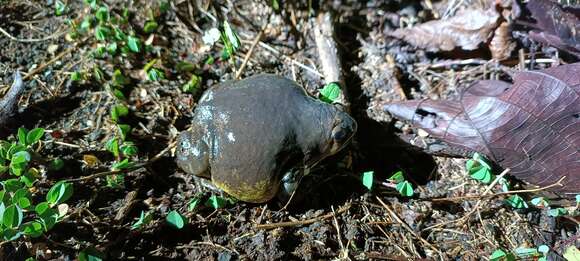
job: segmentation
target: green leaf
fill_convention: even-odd
[[[123,155],[128,157],[136,155],[138,152],[138,148],[133,144],[135,143],[131,142],[126,141],[120,146],[120,150]]]
[[[115,42],[111,42],[113,43],[109,43],[106,47],[106,49],[109,54],[109,55],[113,56],[117,53],[118,47],[117,43]]]
[[[528,208],[528,206],[524,199],[518,195],[513,195],[511,196],[505,200],[505,203],[516,209],[521,209]]]
[[[112,138],[105,143],[105,148],[110,152],[116,157],[119,157],[119,147],[117,138]]]
[[[16,204],[17,205],[22,209],[27,209],[31,207],[31,196],[27,189],[25,188],[21,188],[15,192],[12,199],[12,203]]]
[[[47,202],[42,202],[38,204],[37,204],[35,208],[35,212],[40,216],[45,214],[48,209],[50,209],[49,203]]]
[[[548,211],[548,215],[554,217],[558,217],[563,216],[568,214],[568,211],[564,208],[554,208],[556,209],[551,209]]]
[[[14,192],[19,189],[23,187],[25,185],[18,179],[9,179],[2,181],[3,189],[9,192]]]
[[[90,247],[81,251],[78,256],[78,260],[81,261],[102,261],[104,258],[104,254],[96,249],[92,247]]]
[[[53,209],[49,208],[48,207],[40,216],[39,214],[40,222],[41,222],[43,226],[45,231],[48,231],[54,227],[54,226],[58,221],[59,216],[58,212]]]
[[[158,81],[162,79],[165,79],[165,75],[164,72],[156,68],[151,68],[151,69],[147,71],[147,76],[150,81]]]
[[[112,169],[113,171],[127,169],[133,167],[135,164],[133,162],[129,162],[129,159],[124,159],[123,161],[114,163],[111,167],[111,171]]]
[[[398,171],[395,173],[389,178],[387,179],[391,182],[397,184],[404,181],[405,179],[402,171]]]
[[[41,222],[37,221],[32,221],[30,222],[24,223],[22,226],[22,233],[23,231],[24,235],[29,236],[33,238],[38,237],[42,235],[44,231],[43,229],[43,225]]]
[[[150,211],[146,212],[142,211],[141,212],[139,219],[133,224],[132,223],[131,229],[134,230],[138,229],[150,223],[151,222],[153,217],[151,212]]]
[[[176,211],[174,210],[170,212],[169,212],[166,218],[166,221],[172,226],[178,229],[179,229],[183,228],[186,222],[185,218],[180,214]]]
[[[500,249],[496,249],[489,258],[490,261],[498,261],[502,260],[507,261],[511,261],[515,260],[515,257],[510,253],[506,253],[504,250]]]
[[[120,117],[124,117],[128,115],[129,111],[129,109],[125,106],[121,104],[119,104],[112,107],[110,113],[111,118],[114,122],[118,122]]]
[[[45,130],[46,129],[40,128],[35,128],[28,132],[26,136],[26,141],[27,145],[32,145],[38,142],[44,136]]]
[[[326,85],[320,90],[320,96],[319,98],[323,101],[327,103],[332,103],[339,99],[342,93],[339,85],[338,84],[333,82]]]
[[[117,126],[121,135],[121,137],[123,141],[126,140],[127,135],[129,134],[131,130],[131,126],[126,124],[118,124]]]
[[[545,245],[540,245],[538,248],[538,252],[539,252],[545,255],[549,252],[550,248],[549,246]]]
[[[374,171],[367,171],[362,174],[362,184],[369,190],[371,190],[374,182],[374,177],[373,179],[374,173]]]
[[[117,27],[115,27],[113,28],[114,34],[115,39],[119,41],[123,41],[127,39],[127,35],[119,28]]]
[[[405,181],[398,183],[396,186],[397,191],[402,195],[408,197],[412,197],[414,194],[413,188],[411,184],[408,181]]]
[[[145,33],[153,33],[156,29],[157,31],[158,25],[156,21],[147,21],[144,26],[144,29],[143,29]]]
[[[206,202],[206,205],[213,207],[215,209],[224,208],[227,204],[227,200],[220,196],[219,196],[214,195],[210,196]]]
[[[114,72],[112,77],[113,83],[116,86],[121,87],[129,83],[129,80],[125,77],[120,69],[116,69]]]
[[[106,53],[106,49],[105,45],[99,44],[95,50],[94,48],[93,56],[94,54],[94,58],[101,59],[103,59],[104,58]]]
[[[12,241],[17,239],[23,234],[15,229],[7,228],[2,231],[0,231],[1,234],[3,239],[7,241]]]
[[[272,0],[272,8],[276,11],[278,11],[280,9],[279,4],[277,0]]]
[[[60,181],[51,187],[46,197],[46,201],[49,202],[51,206],[54,206],[64,202],[70,198],[72,196],[73,192],[73,188],[72,183],[61,181]]]
[[[10,169],[12,173],[13,174],[17,176],[21,176],[25,171],[28,164],[31,158],[30,154],[26,151],[19,151],[12,156],[12,159],[10,165]]]
[[[111,31],[108,27],[101,25],[97,25],[95,28],[94,32],[95,34],[95,38],[99,41],[103,41],[107,40],[107,39],[111,33]]]
[[[64,4],[61,0],[57,0],[55,3],[55,14],[56,16],[60,16],[64,14],[65,13],[67,8],[66,4]]]
[[[23,146],[26,146],[26,136],[28,131],[24,128],[20,127],[17,132],[18,140],[19,144]]]
[[[493,176],[490,169],[479,163],[481,162],[474,160],[468,160],[466,163],[466,168],[468,171],[471,177],[482,182],[486,184],[488,184],[493,180]]]
[[[2,217],[4,226],[10,228],[15,228],[19,227],[22,222],[23,218],[23,213],[21,209],[15,205],[9,205],[5,210]]]
[[[83,20],[80,25],[80,29],[84,32],[87,32],[91,28],[93,24],[93,20],[91,16],[86,16]]]
[[[547,199],[543,197],[535,197],[537,198],[533,198],[530,202],[531,203],[535,206],[539,208],[545,208],[549,207],[549,203]]]
[[[74,82],[82,80],[82,74],[79,72],[72,72],[70,76],[71,81],[76,81]]]
[[[200,202],[201,198],[197,197],[196,197],[192,199],[191,199],[189,203],[188,204],[188,211],[190,211],[190,212],[196,209]]]
[[[93,78],[97,81],[103,81],[104,79],[104,73],[99,67],[95,65],[93,68]]]
[[[535,256],[539,255],[538,254],[538,252],[536,248],[531,248],[519,247],[521,248],[516,248],[514,251],[517,257],[523,258],[527,258]]]
[[[227,21],[224,21],[223,25],[224,29],[224,32],[227,38],[227,39],[233,48],[233,51],[237,50],[240,46],[240,41],[237,34]],[[230,53],[231,54],[234,52]]]
[[[95,16],[99,22],[103,23],[108,21],[110,17],[109,10],[107,7],[103,6],[100,6],[95,13]]]
[[[128,36],[127,41],[127,45],[131,51],[135,53],[139,53],[141,50],[141,44],[140,39],[136,37],[131,35],[132,36]]]
[[[194,74],[195,75],[192,75],[190,80],[184,85],[183,84],[182,91],[184,92],[194,94],[200,89],[202,79],[201,77]]]

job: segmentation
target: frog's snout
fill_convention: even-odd
[[[331,155],[336,153],[343,149],[351,140],[355,134],[357,130],[357,124],[355,120],[349,115],[341,111],[337,116],[334,121],[334,126],[331,133],[331,139],[332,144],[330,152]]]
[[[194,137],[190,131],[183,131],[179,136],[177,142],[176,155],[176,159],[177,165],[187,173],[197,175],[203,177],[209,166],[209,157],[208,148],[206,144],[201,139]]]

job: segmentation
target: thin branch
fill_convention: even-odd
[[[282,227],[291,227],[307,225],[317,222],[321,220],[331,218],[335,216],[336,214],[340,214],[347,211],[351,206],[351,204],[346,205],[340,208],[336,212],[330,213],[324,215],[309,219],[306,220],[292,221],[276,223],[264,224],[258,224],[253,228],[259,229],[263,229],[267,230]]]

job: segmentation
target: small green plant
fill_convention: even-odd
[[[337,83],[331,82],[333,83],[326,84],[320,91],[319,99],[327,103],[332,103],[338,100],[342,94],[340,87]]]
[[[141,211],[141,213],[139,218],[133,225],[132,223],[131,229],[134,230],[140,229],[145,226],[149,224],[152,221],[153,217],[152,212],[148,211],[148,212]]]
[[[515,261],[515,256],[511,253],[507,253],[502,249],[496,249],[489,258],[490,261]]]
[[[221,33],[221,40],[224,45],[224,48],[222,52],[222,60],[226,60],[233,56],[233,55],[241,45],[239,38],[237,34],[227,21],[223,21],[223,30]]]
[[[549,207],[549,203],[548,199],[547,199],[543,197],[537,197],[535,198],[534,198],[529,202],[533,205],[539,208],[547,208]]]
[[[412,186],[410,182],[406,180],[405,179],[402,171],[397,171],[386,180],[390,183],[386,183],[386,185],[394,187],[400,194],[401,195],[407,197],[411,197],[414,195],[414,191]]]
[[[505,203],[510,206],[517,209],[521,209],[528,208],[528,206],[526,202],[523,198],[518,195],[513,195],[511,196],[505,200]]]
[[[495,178],[492,174],[492,169],[490,165],[486,159],[478,153],[474,153],[473,158],[466,162],[466,167],[471,177],[484,183],[488,184]]]
[[[166,217],[166,219],[167,223],[177,229],[182,229],[185,225],[187,222],[186,218],[176,211],[174,210],[172,211],[170,211]]]
[[[32,160],[32,156],[38,153],[33,149],[41,140],[44,135],[44,129],[38,128],[29,131],[21,127],[17,133],[17,141],[0,141],[0,174],[6,173],[0,183],[3,187],[0,191],[0,239],[9,241],[17,239],[22,236],[31,237],[38,237],[52,228],[66,213],[69,207],[64,204],[73,194],[73,187],[71,183],[60,181],[53,185],[45,196],[45,201],[37,201],[40,197],[34,194],[36,183],[39,177],[39,171],[30,166],[35,164]]]
[[[60,0],[56,0],[58,1],[55,1],[55,14],[56,16],[60,16],[64,14],[65,13],[67,9],[67,5]]]
[[[363,186],[367,187],[368,190],[371,190],[374,182],[374,171],[367,171],[362,174],[362,182]]]

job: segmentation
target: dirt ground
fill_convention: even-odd
[[[496,249],[536,248],[541,245],[551,246],[549,260],[563,260],[563,251],[570,245],[580,246],[578,220],[570,217],[552,217],[539,208],[514,209],[503,203],[504,197],[480,198],[487,186],[469,177],[465,169],[465,159],[432,156],[408,145],[395,134],[414,133],[407,124],[395,121],[379,108],[385,102],[406,99],[430,98],[435,99],[453,98],[459,90],[480,79],[509,78],[505,67],[519,68],[519,53],[530,60],[530,45],[520,40],[510,58],[501,63],[492,60],[486,51],[454,52],[427,52],[387,36],[388,32],[399,26],[402,19],[425,22],[451,5],[478,5],[479,1],[433,1],[433,10],[426,10],[424,1],[200,1],[174,0],[167,11],[157,16],[158,27],[152,38],[140,29],[134,29],[137,35],[151,42],[154,49],[146,55],[137,55],[114,61],[92,58],[91,53],[98,47],[93,35],[82,35],[75,39],[66,39],[71,27],[66,20],[81,21],[91,10],[84,1],[68,1],[66,12],[60,16],[55,15],[55,0],[2,0],[0,6],[0,68],[0,85],[3,92],[9,88],[14,71],[19,70],[26,76],[26,91],[19,104],[19,113],[4,129],[2,139],[15,134],[18,127],[42,127],[48,131],[39,153],[48,159],[61,158],[65,166],[59,171],[44,171],[34,196],[40,199],[56,181],[74,179],[74,195],[67,201],[69,212],[54,228],[38,238],[25,237],[1,244],[0,260],[24,260],[30,257],[40,260],[76,260],[81,251],[94,248],[108,260],[150,259],[203,260],[322,260],[336,259],[371,260],[486,260]],[[324,84],[312,30],[316,15],[325,11],[332,12],[352,113],[358,124],[358,132],[351,144],[339,154],[324,160],[301,184],[296,198],[284,209],[284,202],[250,204],[239,202],[217,209],[203,204],[191,212],[187,203],[201,193],[192,178],[175,165],[173,144],[179,132],[187,129],[201,92],[218,82],[233,79],[261,29],[264,35],[254,49],[242,74],[242,78],[261,72],[275,73],[295,80],[315,96]],[[116,133],[116,126],[109,115],[115,99],[104,85],[95,80],[71,81],[71,72],[89,70],[97,66],[110,75],[119,67],[131,78],[131,87],[123,90],[129,112],[126,120],[133,128],[129,136],[140,152],[130,160],[147,165],[126,172],[123,187],[108,187],[104,175],[92,175],[108,171],[115,158],[103,145]],[[220,57],[220,47],[205,48],[202,33],[220,25],[226,19],[237,31],[242,45],[231,60],[207,63],[207,57]],[[376,184],[370,192],[361,183],[361,173],[374,170],[376,180],[384,180],[401,169],[416,189],[413,197],[403,197],[394,189]],[[129,25],[141,29],[157,1],[104,1],[118,15],[126,7],[130,13]],[[183,92],[180,87],[189,80],[189,74],[175,69],[182,60],[195,65],[194,72],[202,77],[201,90],[193,94]],[[147,81],[140,70],[152,58],[159,59],[158,67],[165,72],[166,80]],[[188,218],[183,229],[176,229],[165,221],[170,210],[176,210]],[[152,221],[141,229],[131,230],[141,211],[152,211]],[[536,57],[552,57],[553,49],[535,47]],[[526,200],[544,193],[536,192],[521,194]],[[271,2],[280,2],[275,11]],[[536,62],[537,68],[547,65]]]

